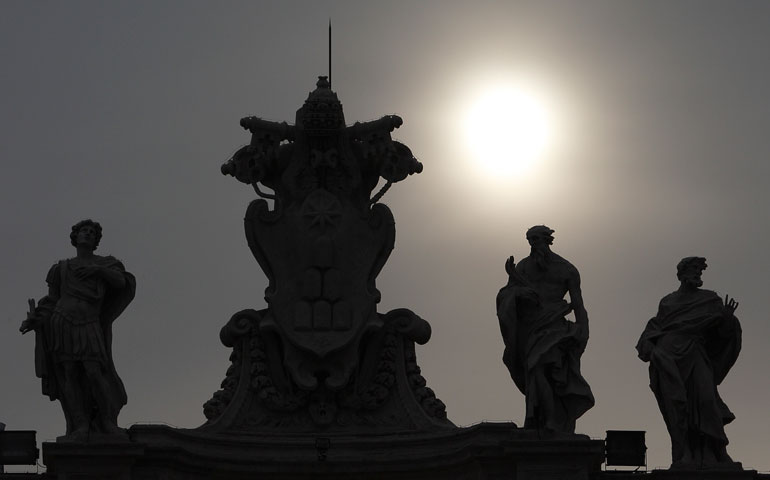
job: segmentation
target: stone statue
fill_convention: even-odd
[[[85,220],[73,225],[70,237],[72,245],[76,247],[77,255],[73,258],[59,261],[50,268],[46,280],[50,291],[36,305],[33,299],[29,299],[30,311],[19,329],[23,334],[34,330],[36,334],[35,365],[37,376],[42,379],[42,391],[53,400],[59,399],[65,415],[67,428],[65,440],[82,440],[92,433],[119,434],[123,432],[117,425],[117,418],[120,410],[127,400],[125,389],[115,370],[111,351],[112,323],[133,299],[135,292],[135,279],[115,257],[94,255],[102,235],[101,225],[91,220]]]
[[[383,314],[376,311],[381,296],[375,281],[395,245],[395,222],[390,209],[379,201],[391,185],[423,170],[407,146],[392,139],[391,133],[403,123],[401,118],[391,114],[374,121],[346,125],[342,105],[326,78],[321,76],[297,114],[294,126],[247,116],[239,124],[251,133],[251,142],[237,151],[220,170],[253,188],[261,198],[251,202],[245,216],[245,231],[250,249],[269,281],[264,297],[268,308],[237,312],[220,332],[222,342],[233,349],[232,362],[221,387],[203,407],[208,421],[202,428],[211,432],[338,432],[428,431],[455,427],[446,418],[445,406],[426,385],[415,359],[414,344],[428,342],[431,325],[413,312],[402,308]],[[384,185],[374,193],[380,179]]]
[[[677,276],[681,283],[679,289],[663,298],[660,303],[657,315],[649,321],[636,346],[640,360],[649,362],[650,386],[654,393],[672,440],[672,469],[699,469],[712,468],[741,469],[740,463],[733,462],[726,452],[728,441],[723,428],[735,418],[716,390],[735,362],[741,348],[742,329],[734,313],[739,304],[727,296],[724,301],[713,291],[702,289],[701,273],[707,267],[705,257],[686,257],[677,264]]]
[[[588,317],[583,303],[578,270],[568,261],[551,251],[554,230],[542,225],[530,228],[526,234],[532,253],[515,266],[513,256],[507,260],[505,267],[509,277],[507,285],[500,290],[496,298],[497,313],[505,346],[503,359],[516,385],[526,398],[526,415],[524,427],[555,432],[574,433],[576,420],[594,405],[594,398],[590,388],[580,371],[580,359],[588,340]],[[565,317],[570,311],[574,312],[575,322],[569,321]],[[563,299],[568,292],[571,304]]]

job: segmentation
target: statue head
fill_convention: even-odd
[[[553,236],[554,230],[544,225],[536,225],[527,230],[526,235],[527,240],[533,248],[540,248],[552,245],[554,238]]]
[[[531,247],[531,256],[535,261],[536,265],[542,270],[546,270],[548,268],[551,258],[550,246],[553,242],[553,235],[554,230],[544,225],[534,226],[527,230],[526,237]]]
[[[71,244],[77,248],[78,242],[78,236],[81,230],[82,229],[87,227],[93,231],[94,239],[93,248],[96,249],[102,237],[102,228],[100,224],[90,219],[86,219],[79,222],[72,226],[72,229],[70,234]]]
[[[699,287],[703,284],[701,277],[703,270],[707,269],[706,259],[703,257],[684,257],[677,265],[677,277],[682,283],[690,286]]]

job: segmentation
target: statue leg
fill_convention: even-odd
[[[688,429],[683,418],[684,413],[670,420],[670,425],[667,423],[672,445],[672,468],[690,468],[697,463],[696,457],[699,452],[698,441]]]
[[[685,365],[690,373],[686,380],[687,396],[687,410],[682,416],[687,417],[687,434],[685,460],[692,459],[692,463],[699,467],[713,466],[726,460],[731,463],[726,451],[727,439],[722,421],[723,413],[720,409],[717,391],[711,366],[703,353],[698,351],[687,359],[689,363]]]
[[[527,418],[525,421],[525,428],[529,428],[553,430],[553,426],[551,420],[554,415],[554,401],[553,390],[546,376],[545,368],[541,365],[529,372],[530,376],[528,383],[528,390],[526,394],[527,412]]]
[[[98,409],[98,421],[99,429],[105,433],[122,433],[122,431],[115,423],[113,419],[117,418],[114,403],[111,399],[111,392],[103,366],[99,361],[85,361],[83,365],[90,389],[90,394]]]
[[[89,417],[86,405],[86,400],[82,388],[82,374],[77,363],[73,361],[66,361],[61,363],[60,371],[62,374],[63,381],[61,387],[60,401],[66,417],[68,418],[67,435],[84,435],[88,433],[89,429]]]
[[[650,378],[650,386],[655,396],[671,440],[672,468],[689,468],[694,462],[688,434],[688,395],[686,386],[681,376],[676,359],[661,349],[657,349],[655,356],[651,359],[649,368]]]
[[[705,435],[700,435],[700,460],[699,464],[704,466],[717,464],[720,461],[717,458],[717,453],[715,447],[717,447],[716,443]]]
[[[63,365],[59,362],[54,362],[52,366],[52,370],[48,373],[54,377],[53,383],[58,386],[58,389],[55,398],[59,400],[60,407],[61,407],[64,414],[66,426],[65,434],[68,435],[75,430],[71,409],[64,405],[69,400],[65,397],[64,386],[65,374]]]

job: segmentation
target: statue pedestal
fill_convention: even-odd
[[[519,429],[512,423],[483,423],[469,427],[434,433],[373,435],[327,435],[322,433],[301,435],[222,435],[151,425],[135,425],[129,431],[132,442],[125,444],[79,444],[43,443],[44,457],[49,473],[59,480],[90,479],[155,479],[176,480],[230,479],[235,480],[258,479],[284,480],[319,479],[428,480],[432,479],[563,480],[588,480],[598,474],[603,460],[604,442],[581,435],[562,435],[539,439],[536,431]]]
[[[650,480],[747,480],[759,478],[756,470],[676,470],[653,470],[650,474]]]
[[[60,480],[112,479],[117,480],[133,480],[132,470],[138,459],[145,455],[145,446],[128,440],[103,442],[97,437],[88,442],[70,442],[66,441],[48,442],[43,442],[43,461],[46,465],[49,478]]]

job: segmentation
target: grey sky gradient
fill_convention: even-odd
[[[70,225],[83,218],[99,219],[105,230],[99,253],[117,255],[138,278],[137,299],[115,323],[114,357],[130,397],[119,423],[164,422],[185,428],[203,424],[202,404],[217,390],[229,363],[217,332],[233,313],[244,308],[262,308],[266,280],[247,247],[241,223],[252,189],[219,174],[219,165],[250,137],[237,124],[247,114],[290,123],[319,75],[326,74],[326,27],[331,16],[335,33],[333,87],[343,103],[348,124],[396,112],[405,119],[395,137],[408,145],[425,166],[424,172],[394,186],[384,198],[396,217],[396,248],[377,283],[383,295],[380,311],[407,306],[433,324],[433,338],[416,352],[425,376],[457,425],[506,420],[523,423],[524,403],[501,361],[503,347],[494,310],[495,295],[506,280],[503,264],[509,254],[522,259],[528,252],[524,231],[543,222],[556,230],[554,250],[579,267],[592,330],[582,369],[596,396],[596,406],[577,422],[579,431],[601,439],[607,429],[647,430],[649,466],[669,466],[669,437],[648,385],[647,366],[637,359],[634,345],[661,297],[676,288],[675,264],[685,255],[707,256],[705,287],[737,297],[744,334],[743,352],[719,391],[738,418],[726,428],[733,458],[748,467],[770,471],[770,381],[770,323],[767,316],[770,150],[770,2],[736,2],[682,1],[491,2],[185,2],[5,1],[0,4],[0,216],[0,419],[11,429],[36,429],[40,440],[51,440],[65,431],[60,407],[41,395],[33,364],[33,336],[17,333],[29,298],[45,295],[45,274],[54,261],[74,255],[68,236]],[[485,79],[501,72],[533,78],[558,112],[560,144],[531,173],[504,181],[483,174],[460,140],[461,111]]]

